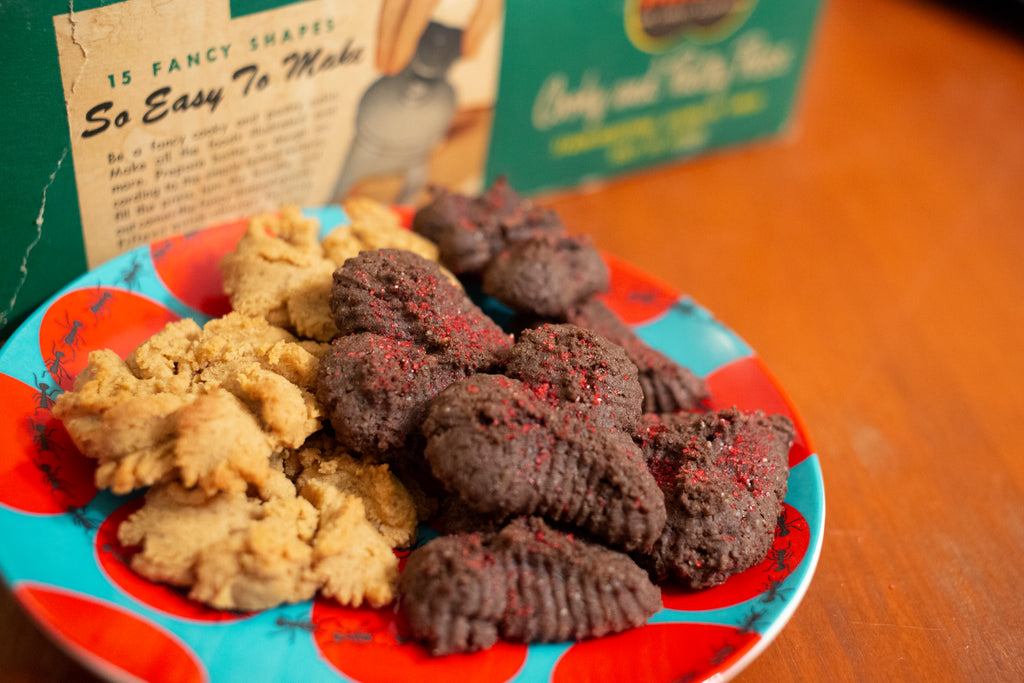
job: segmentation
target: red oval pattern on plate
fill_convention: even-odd
[[[45,367],[31,384],[0,375],[0,390],[14,397],[26,414],[0,417],[0,434],[19,447],[0,452],[0,503],[9,504],[7,497],[16,495],[23,511],[34,505],[56,513],[96,513],[76,510],[95,495],[92,461],[80,455],[48,413],[54,397],[85,364],[89,349],[112,348],[122,357],[177,316],[151,300],[128,291],[153,288],[154,278],[142,277],[146,258],[151,258],[163,285],[184,303],[212,316],[228,312],[217,264],[244,231],[248,220],[240,220],[197,235],[167,239],[133,255],[130,267],[121,273],[125,288],[89,287],[67,293],[45,312],[38,339]],[[714,624],[655,623],[624,634],[566,646],[549,679],[692,680],[727,672],[762,639],[756,632],[778,624],[774,615],[801,587],[782,584],[807,554],[810,535],[806,519],[789,506],[766,561],[717,588],[697,593],[664,589],[663,602],[667,608],[696,610],[741,605],[727,613],[742,622],[738,627]],[[124,564],[136,549],[122,547],[115,537],[120,522],[142,503],[138,499],[114,511],[105,521],[84,520],[95,533],[94,558],[108,577],[132,598],[116,597],[126,608],[62,588],[16,582],[15,592],[33,615],[105,674],[121,676],[121,670],[145,680],[205,680],[208,676],[195,654],[171,632],[132,611],[132,599],[184,620],[223,621],[243,619],[250,615],[211,610],[187,599],[180,591],[141,579]],[[406,626],[394,610],[350,609],[319,599],[294,619],[280,616],[274,624],[309,636],[327,663],[337,671],[360,680],[427,680],[504,681],[542,662],[546,671],[551,659],[527,662],[527,646],[503,643],[483,653],[434,659],[408,638]],[[662,316],[680,299],[678,293],[624,261],[608,255],[612,289],[602,298],[627,324],[641,324]],[[758,407],[794,416],[780,388],[757,358],[728,363],[709,378],[716,406]],[[57,504],[55,495],[72,472],[72,461],[65,456],[42,469],[34,464],[49,451],[70,447],[87,475],[81,503]],[[256,639],[264,637],[266,621],[255,619],[238,624],[224,624],[225,651],[238,654],[229,634],[246,633],[241,647],[252,646],[253,626],[260,629]],[[811,452],[804,427],[798,422],[798,442],[789,456],[794,466]],[[225,666],[222,653],[209,659],[211,668]],[[661,614],[667,620],[700,616]],[[407,222],[412,211],[398,211]],[[182,622],[171,618],[169,629]]]
[[[761,639],[759,634],[752,630],[717,624],[659,623],[646,626],[603,638],[575,643],[564,653],[555,666],[551,679],[553,683],[575,683],[579,681],[678,681],[703,680],[726,670]]]
[[[647,322],[665,313],[679,299],[679,294],[666,285],[655,281],[648,275],[629,263],[609,254],[602,254],[610,272],[610,283],[608,291],[598,297],[627,324],[634,325]]]
[[[149,299],[124,290],[105,287],[95,287],[70,291],[54,302],[44,314],[39,333],[40,350],[48,371],[62,389],[71,389],[76,375],[87,365],[89,352],[98,349],[111,349],[123,358],[168,323],[180,319],[178,315]]]
[[[781,601],[790,597],[782,583],[800,563],[805,555],[810,541],[809,527],[805,519],[797,509],[784,503],[772,545],[765,560],[743,572],[732,576],[725,582],[717,586],[697,591],[666,584],[662,586],[662,601],[665,608],[681,610],[711,610],[736,605],[760,595],[759,603],[768,605],[777,600]]]
[[[508,680],[519,670],[526,658],[527,647],[523,645],[499,642],[487,650],[473,654],[431,657],[424,648],[409,639],[406,623],[394,609],[352,609],[321,599],[315,599],[312,616],[314,638],[317,646],[327,661],[342,674],[364,683],[388,682],[401,680],[416,681],[457,680],[461,683],[489,683]]]
[[[111,669],[148,681],[172,681],[176,683],[204,682],[207,677],[197,658],[165,630],[137,615],[131,614],[87,596],[56,588],[21,584],[13,592],[33,617],[75,649],[81,650],[85,660],[98,658]]]
[[[4,410],[0,410],[0,486],[0,503],[26,513],[41,514],[59,514],[86,505],[97,493],[94,483],[95,462],[83,456],[74,445],[60,421],[51,416],[50,408],[56,395],[46,376],[39,379],[35,388],[7,375],[0,374],[0,392],[4,397]]]
[[[735,406],[742,410],[761,410],[769,414],[777,413],[787,416],[794,422],[796,433],[789,455],[789,466],[795,467],[813,452],[807,434],[807,430],[782,393],[778,384],[760,358],[753,356],[738,359],[712,372],[706,379],[711,395],[709,409],[719,410]]]
[[[390,208],[397,214],[400,224],[407,229],[411,229],[414,216],[417,209],[413,207],[399,205],[395,205]]]
[[[128,547],[121,544],[117,536],[119,525],[143,505],[144,498],[140,496],[119,507],[104,520],[97,531],[95,539],[95,553],[98,564],[114,584],[139,601],[164,613],[193,620],[210,622],[233,621],[248,617],[249,613],[233,612],[212,609],[201,603],[191,600],[180,590],[167,585],[149,581],[134,572],[129,565],[132,556],[138,551],[138,547]]]
[[[179,300],[193,308],[213,317],[221,316],[231,311],[230,301],[224,293],[219,263],[225,253],[233,249],[249,224],[249,218],[243,218],[195,233],[177,236],[150,244],[150,253],[158,275],[166,286]]]

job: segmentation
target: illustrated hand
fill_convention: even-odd
[[[384,74],[396,74],[406,66],[415,52],[421,36],[441,0],[383,0],[381,11],[376,59],[377,68]],[[503,0],[478,0],[477,5],[463,32],[461,51],[463,56],[473,56],[478,52],[490,28],[501,14]]]
[[[485,39],[491,27],[502,13],[503,0],[479,0],[475,10],[463,32],[462,43],[462,56],[471,57],[477,54]]]

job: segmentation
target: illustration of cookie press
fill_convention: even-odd
[[[385,75],[374,82],[362,96],[356,115],[356,132],[349,149],[333,195],[335,201],[341,201],[359,180],[372,176],[398,174],[403,178],[402,188],[395,199],[396,203],[410,203],[427,181],[429,154],[443,138],[455,113],[456,97],[454,89],[447,79],[448,70],[460,54],[462,30],[431,21],[420,38],[415,54],[403,70],[394,75]]]

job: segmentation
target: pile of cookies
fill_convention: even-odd
[[[764,559],[785,494],[793,426],[785,417],[705,409],[708,390],[700,378],[647,345],[595,297],[608,286],[608,268],[588,240],[569,234],[553,213],[534,206],[501,181],[477,197],[437,189],[407,231],[387,208],[362,199],[345,204],[353,223],[318,242],[317,226],[292,209],[257,218],[221,267],[234,312],[201,328],[190,320],[171,324],[122,361],[110,351],[99,351],[54,409],[81,450],[98,461],[97,484],[119,493],[149,486],[145,503],[119,529],[121,542],[137,547],[131,566],[146,578],[188,588],[189,596],[220,608],[252,610],[323,595],[351,605],[398,603],[415,638],[434,654],[479,650],[501,639],[528,642],[589,638],[641,625],[662,606],[656,581],[675,581],[696,588],[714,585]],[[418,523],[429,523],[445,535],[413,551],[400,577],[393,549],[413,544]],[[503,330],[466,294],[479,289],[516,312]]]
[[[82,453],[97,460],[96,485],[122,495],[148,486],[144,506],[119,527],[120,542],[136,548],[130,566],[146,578],[187,589],[189,597],[221,609],[254,610],[310,599],[319,592],[344,604],[382,606],[395,600],[399,565],[393,549],[413,544],[421,515],[411,494],[386,465],[354,457],[323,431],[326,413],[316,396],[317,373],[329,338],[337,333],[329,311],[331,275],[341,262],[362,250],[391,245],[437,255],[429,242],[402,228],[392,211],[370,201],[355,201],[346,206],[353,221],[331,233],[321,245],[318,225],[293,209],[255,218],[221,268],[234,311],[201,327],[189,319],[170,324],[123,360],[110,350],[94,351],[72,390],[59,396],[53,409]]]

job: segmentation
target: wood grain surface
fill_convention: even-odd
[[[821,563],[806,598],[779,637],[737,680],[744,681],[1024,681],[1024,444],[1024,264],[1024,41],[941,6],[920,2],[834,0],[827,7],[796,124],[787,138],[625,180],[591,194],[560,198],[552,203],[573,228],[593,235],[599,245],[693,296],[752,344],[783,385],[804,417],[821,458],[826,494],[826,525]]]
[[[831,0],[825,9],[793,128],[783,137],[629,177],[588,190],[544,198],[575,232],[591,234],[600,248],[618,255],[694,298],[749,342],[786,388],[807,424],[821,459],[826,491],[826,530],[820,564],[806,597],[774,643],[737,678],[742,681],[1024,681],[1024,445],[1024,266],[1024,38],[945,5],[921,0]],[[0,593],[0,681],[89,681],[88,674],[47,641],[3,589]]]

